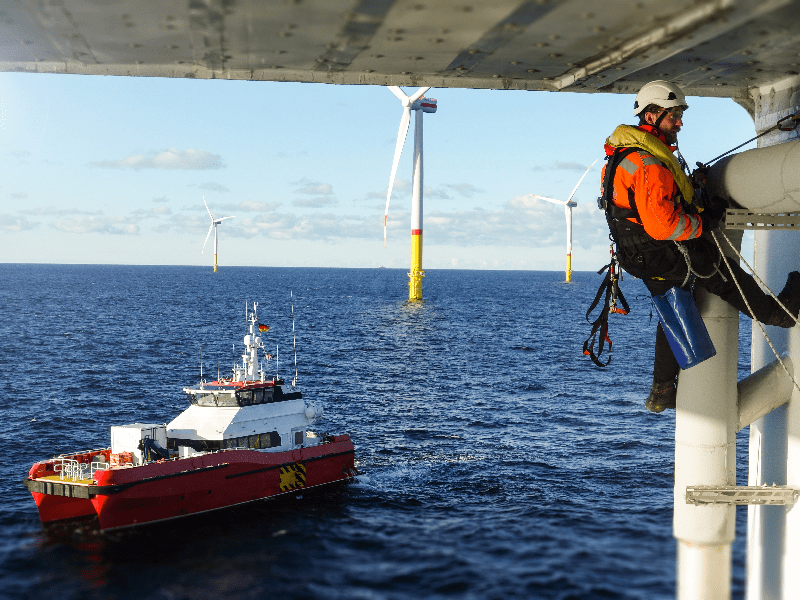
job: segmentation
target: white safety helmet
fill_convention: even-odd
[[[654,104],[663,108],[671,108],[681,106],[688,108],[683,91],[676,84],[663,80],[657,80],[648,83],[643,86],[638,93],[634,105],[634,116],[638,116],[649,105]]]

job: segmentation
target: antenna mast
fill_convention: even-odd
[[[295,364],[295,377],[292,383],[292,387],[296,387],[298,375],[297,370],[297,361],[296,342],[295,327],[293,305],[293,291],[290,287],[291,309],[292,324],[293,338],[293,344]]]

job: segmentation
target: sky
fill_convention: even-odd
[[[211,223],[203,199],[215,217],[234,216],[219,225],[218,263],[224,266],[409,267],[413,118],[390,204],[387,248],[383,243],[383,224],[389,175],[402,108],[398,99],[384,87],[317,84],[14,73],[0,73],[0,156],[5,167],[0,182],[0,263],[37,263],[176,265],[213,265],[213,233],[202,250]],[[562,207],[525,197],[531,193],[565,200],[590,163],[603,157],[603,142],[619,123],[634,124],[632,95],[535,92],[500,90],[432,89],[425,96],[438,99],[438,112],[424,116],[423,269],[564,270],[566,249],[566,223]],[[690,163],[709,160],[754,136],[753,121],[733,100],[690,97],[679,147]],[[573,216],[573,270],[596,270],[607,263],[609,241],[603,213],[596,208],[601,159],[578,188]]]

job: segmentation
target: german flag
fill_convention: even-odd
[[[271,326],[260,324],[260,322],[258,326],[259,332],[265,332],[269,330]]]

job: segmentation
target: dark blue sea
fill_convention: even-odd
[[[613,361],[607,369],[596,368],[580,350],[589,328],[583,316],[602,278],[594,272],[577,272],[569,285],[560,272],[429,270],[424,281],[424,303],[408,304],[406,271],[391,269],[226,268],[215,274],[203,267],[0,264],[0,437],[2,441],[0,525],[0,597],[26,599],[255,599],[394,600],[409,599],[674,599],[676,543],[672,537],[674,411],[653,415],[643,408],[650,381],[655,324],[643,285],[630,277],[621,283],[633,309],[630,315],[612,317]],[[188,405],[180,389],[199,380],[201,351],[205,373],[230,370],[232,343],[241,349],[247,302],[258,301],[260,322],[272,325],[266,340],[279,348],[281,376],[293,376],[290,288],[294,296],[299,382],[307,398],[325,406],[319,432],[349,433],[356,446],[357,482],[324,495],[252,505],[137,530],[100,534],[94,521],[43,526],[22,480],[33,462],[62,453],[109,446],[110,426],[135,422],[168,422]],[[734,598],[743,594],[744,509],[740,507],[734,557]],[[742,321],[740,375],[749,372],[749,322]],[[739,483],[746,478],[746,429],[739,437]]]

